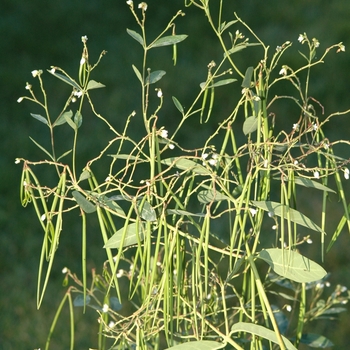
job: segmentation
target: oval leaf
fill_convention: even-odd
[[[251,82],[252,76],[254,69],[253,67],[248,67],[245,73],[245,77],[244,78],[241,86],[244,88],[250,88],[251,86]]]
[[[153,208],[150,204],[150,203],[146,201],[142,203],[140,201],[140,205],[138,209],[141,211],[141,214],[140,214],[142,218],[143,219],[147,221],[154,221],[157,219],[155,210]],[[141,206],[142,204],[142,208]]]
[[[287,211],[288,209],[291,221],[295,223],[313,230],[323,233],[325,232],[322,229],[306,216],[300,212],[294,209],[290,208],[289,209],[285,206],[279,203],[270,201],[252,201],[253,205],[277,216],[281,217],[282,213],[282,208],[283,210],[285,220],[289,217]]]
[[[104,248],[114,248],[118,249],[132,245],[134,245],[143,240],[143,230],[142,223],[136,224],[138,223],[130,223],[126,228],[124,227],[119,230],[108,240],[104,246]],[[137,233],[137,225],[139,229]],[[124,236],[124,241],[123,239]]]
[[[85,198],[81,193],[77,191],[73,191],[72,194],[78,204],[85,213],[91,213],[95,211],[96,211],[96,206],[94,205]]]
[[[167,349],[176,350],[212,350],[224,348],[226,344],[224,344],[214,341],[207,341],[201,340],[203,341],[195,341],[179,344],[169,348]]]
[[[67,122],[66,118],[69,117],[67,118],[72,118],[73,114],[74,113],[70,110],[68,111],[67,111],[63,113],[58,117],[54,123],[54,127],[55,126],[61,125]]]
[[[76,125],[78,129],[81,126],[82,122],[82,116],[79,110],[77,110],[74,117],[74,122]]]
[[[38,114],[36,114],[30,113],[30,115],[34,118],[47,125],[48,125],[47,119],[46,119],[42,116]]]
[[[74,298],[73,305],[76,307],[82,307],[89,304],[91,300],[91,297],[88,295],[86,295],[86,299],[84,302],[84,295],[80,294]]]
[[[220,193],[221,192],[216,191],[209,189],[211,190],[204,190],[199,192],[197,196],[199,202],[204,204],[216,201],[230,200],[230,198],[229,197],[225,195]]]
[[[304,186],[309,188],[313,188],[329,192],[337,193],[333,190],[326,186],[322,184],[307,178],[295,177],[294,180],[296,184]]]
[[[158,81],[166,74],[166,72],[162,70],[156,70],[158,71],[151,72],[149,76],[147,78],[147,83],[150,84],[156,83]]]
[[[137,77],[141,83],[142,84],[143,84],[143,80],[141,74],[137,68],[136,66],[132,65],[132,67]]]
[[[110,297],[109,301],[110,305],[109,306],[112,310],[116,311],[120,311],[122,309],[122,305],[117,297]]]
[[[300,342],[306,344],[310,347],[319,348],[328,348],[334,346],[334,345],[330,340],[325,337],[321,335],[309,333],[305,334],[303,334],[300,340]]]
[[[142,36],[136,32],[132,30],[128,29],[127,28],[127,33],[134,39],[138,42],[139,42],[143,47],[144,43]]]
[[[265,339],[267,339],[277,344],[279,343],[276,335],[275,332],[269,329],[259,325],[255,324],[242,322],[238,322],[232,326],[231,331],[233,333],[241,332],[245,332],[256,335]],[[297,350],[291,342],[286,338],[282,335],[282,338],[286,347],[286,349],[291,350]]]
[[[200,165],[193,161],[185,158],[180,158],[170,157],[172,158],[168,158],[161,161],[162,163],[169,166],[173,165],[177,168],[181,170],[185,170],[192,171],[200,175],[206,175],[210,174],[210,171],[206,168],[204,166]]]
[[[224,79],[217,82],[216,82],[210,86],[211,88],[216,87],[217,87],[229,84],[234,82],[238,80],[236,79],[231,78],[227,79]]]
[[[257,118],[253,116],[249,116],[244,122],[243,127],[243,133],[246,135],[251,134],[249,133],[255,132],[257,128],[258,122]]]
[[[276,273],[284,277],[299,283],[304,283],[316,281],[322,279],[327,273],[321,266],[311,260],[300,254],[295,251],[285,250],[277,248],[263,249],[258,255],[258,257],[268,263],[274,271]]]
[[[48,70],[48,72],[56,77],[61,80],[70,85],[79,91],[81,91],[82,90],[80,86],[72,79],[71,78],[66,76],[52,71],[53,70]]]
[[[172,35],[170,36],[166,36],[161,38],[157,40],[148,47],[150,48],[172,45],[176,44],[184,40],[189,36],[187,35]]]
[[[172,99],[176,108],[178,109],[181,114],[183,114],[184,113],[184,109],[181,104],[177,99],[176,97],[172,96]]]

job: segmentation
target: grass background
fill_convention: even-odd
[[[140,105],[138,82],[131,68],[131,64],[141,67],[142,53],[138,44],[126,34],[126,28],[138,29],[124,0],[67,0],[53,1],[33,0],[25,2],[2,0],[0,4],[0,72],[1,90],[0,167],[1,176],[0,187],[0,349],[9,350],[43,348],[53,314],[63,295],[61,268],[65,266],[76,272],[80,272],[80,242],[79,225],[74,215],[66,222],[53,270],[52,279],[41,309],[37,312],[35,297],[37,272],[42,236],[32,208],[21,208],[19,200],[19,186],[21,166],[13,164],[15,157],[25,157],[38,161],[43,154],[29,141],[29,135],[43,144],[49,144],[43,125],[29,116],[37,111],[35,106],[28,103],[16,103],[17,98],[25,93],[25,81],[35,84],[30,72],[34,69],[46,69],[53,65],[61,67],[74,76],[77,72],[81,53],[81,36],[87,34],[91,61],[96,60],[103,49],[108,51],[93,78],[105,84],[107,88],[93,92],[97,109],[120,131],[128,114]],[[193,7],[186,9],[182,0],[166,1],[148,0],[147,25],[150,38],[154,37],[180,8],[187,14],[177,22],[177,34],[189,34],[188,39],[178,47],[178,65],[172,67],[170,47],[151,51],[149,66],[153,69],[164,69],[167,73],[160,84],[166,99],[160,122],[171,132],[176,126],[178,120],[169,96],[175,95],[185,107],[196,94],[199,83],[205,80],[207,63],[222,56],[213,34],[208,29],[207,20],[199,10]],[[235,11],[272,49],[288,40],[293,41],[294,51],[304,48],[297,42],[298,35],[304,32],[320,41],[320,50],[341,41],[349,48],[350,21],[350,2],[346,0],[325,1],[321,0],[269,0],[264,2],[259,0],[236,1],[226,0],[225,15],[231,20]],[[311,94],[324,105],[326,114],[349,107],[349,55],[331,53],[323,65],[317,67],[312,76]],[[218,96],[219,107],[209,123],[199,128],[195,121],[188,123],[178,139],[184,146],[191,147],[213,131],[221,115],[235,102],[234,93],[239,91],[238,86]],[[108,130],[95,122],[91,115],[84,115],[84,129],[79,150],[81,155],[80,164],[82,168],[87,159],[97,155],[108,140]],[[326,259],[325,268],[332,272],[331,282],[350,286],[348,247],[349,235],[344,232]],[[330,338],[336,345],[335,349],[348,349],[349,314],[342,314],[336,323],[319,322],[315,326],[317,330]],[[86,316],[78,315],[76,322],[77,331],[76,350],[95,346],[97,327],[93,328],[88,324],[96,320],[97,314],[91,311]],[[91,220],[88,254],[88,268],[99,267],[104,258],[101,237],[93,231],[95,223]],[[44,74],[53,110],[59,109],[67,90],[53,78]],[[349,116],[341,116],[328,126],[327,132],[330,139],[349,138]],[[57,337],[53,338],[52,349],[66,349],[68,339],[67,318],[60,321]],[[293,124],[298,118],[284,106],[276,106],[282,128]],[[241,68],[255,63],[260,58],[244,51],[235,57]],[[341,212],[334,197],[334,206],[329,219],[330,228],[336,224]],[[288,64],[294,66],[301,62],[297,55],[290,54]],[[62,133],[62,141],[67,150],[72,135]],[[308,202],[307,196],[304,202],[311,212],[318,202]],[[136,124],[133,129],[136,138],[142,130]],[[349,157],[348,151],[339,149],[343,156]],[[103,170],[96,169],[97,176],[104,176]]]

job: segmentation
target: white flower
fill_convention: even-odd
[[[304,39],[304,35],[300,34],[299,35],[298,40],[301,44],[302,43]]]
[[[106,304],[104,304],[102,310],[102,312],[107,313],[109,309],[109,306]]]
[[[39,73],[40,75],[39,70],[33,70],[31,73],[33,77],[35,77],[39,75]]]
[[[348,168],[345,168],[344,171],[344,177],[347,181],[349,178],[350,173]]]
[[[316,48],[318,48],[320,44],[318,40],[315,38],[312,39],[312,40],[315,47]]]
[[[127,2],[126,0],[127,5],[132,6],[133,5],[133,1],[132,0],[128,0]]]
[[[20,159],[16,158],[15,160],[15,164],[19,164],[20,163]]]
[[[211,166],[215,166],[217,163],[217,159],[213,158],[212,158],[208,161]]]
[[[285,67],[281,67],[283,68],[279,71],[279,75],[283,75],[283,76],[287,75],[287,71]]]
[[[68,268],[66,267],[65,266],[62,270],[62,273],[65,274],[68,272]]]
[[[318,126],[315,122],[312,126],[312,127],[315,132],[318,128]]]
[[[305,241],[309,244],[312,244],[313,242],[311,238],[309,238]]]
[[[252,216],[254,217],[257,213],[258,212],[257,209],[251,208],[249,208],[249,210]]]
[[[141,9],[143,10],[141,11],[146,11],[148,6],[147,3],[143,2],[142,2],[138,4],[138,8]]]
[[[109,176],[107,176],[105,180],[105,182],[107,182],[111,181],[111,177]]]
[[[274,230],[278,229],[277,228],[277,225],[273,225],[272,228]]]
[[[171,143],[167,146],[171,149],[171,150],[175,148],[175,145]]]
[[[339,44],[338,50],[336,52],[338,53],[342,51],[343,52],[345,52],[345,45],[341,44]]]
[[[156,89],[157,91],[157,97],[160,98],[163,96],[162,91],[161,89]]]
[[[26,90],[30,90],[32,87],[32,85],[27,83],[25,87]]]
[[[319,179],[320,175],[318,171],[315,171],[314,174],[313,174],[316,179]]]
[[[282,47],[281,46],[277,46],[276,48],[276,52],[280,52],[282,49]]]
[[[108,325],[109,328],[113,328],[115,326],[115,322],[111,321],[110,321]]]
[[[53,67],[50,71],[51,74],[55,74],[55,70],[57,70]]]
[[[80,90],[78,91],[74,91],[73,95],[74,94],[75,97],[76,95],[79,99],[82,95],[84,93]]]
[[[86,43],[88,39],[89,38],[85,35],[86,36],[82,36],[81,39],[83,43]]]
[[[299,131],[299,124],[298,123],[294,123],[293,126],[293,130],[298,131]]]
[[[291,305],[287,305],[285,306],[287,311],[290,312],[292,311],[292,309]]]
[[[44,214],[42,214],[41,219],[40,217],[41,221],[44,221],[46,219],[46,215]]]
[[[18,104],[19,103],[23,101],[23,97],[21,97],[17,99]]]
[[[86,61],[86,60],[83,56],[80,61],[80,65],[84,65]]]
[[[162,138],[167,138],[168,136],[168,131],[164,129],[162,129],[160,135]]]
[[[274,212],[270,211],[269,210],[268,215],[270,218],[274,217]]]
[[[203,153],[201,157],[202,157],[203,161],[204,160],[208,157],[208,153]]]
[[[116,275],[117,278],[121,278],[123,276],[124,272],[124,270],[123,269],[119,269]]]

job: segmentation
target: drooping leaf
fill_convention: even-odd
[[[301,343],[306,344],[310,347],[319,348],[328,348],[334,346],[334,345],[330,340],[325,337],[321,335],[310,333],[306,333],[308,334],[303,334],[300,340]]]
[[[167,350],[211,350],[220,349],[226,346],[225,345],[225,344],[214,341],[207,341],[201,340],[203,341],[195,341],[182,343],[166,349]]]
[[[269,201],[252,201],[253,205],[277,216],[281,217],[283,208],[284,218],[285,219],[289,218],[288,217],[287,209],[289,211],[290,220],[295,223],[313,230],[323,233],[325,232],[322,229],[306,216],[300,212],[292,208],[286,209],[288,208],[280,203]]]
[[[96,211],[96,206],[87,200],[81,193],[77,191],[73,191],[72,194],[78,204],[85,213],[92,213]]]
[[[263,249],[258,255],[258,257],[268,263],[274,272],[284,277],[300,283],[304,283],[316,281],[322,279],[327,273],[320,265],[302,255],[295,251],[285,250],[277,248],[271,248],[269,249]]]
[[[211,202],[216,201],[230,200],[230,198],[229,197],[225,195],[220,193],[220,192],[210,189],[208,190],[203,190],[198,193],[197,197],[200,203],[206,204]]]
[[[98,205],[105,208],[106,210],[110,209],[113,211],[109,211],[112,213],[116,215],[124,217],[126,216],[124,210],[116,203],[112,197],[107,197],[106,195],[92,191],[86,191],[93,199],[96,203]]]
[[[167,209],[166,212],[169,215],[175,214],[178,215],[184,215],[194,217],[205,217],[205,214],[203,213],[192,213],[184,210],[176,209]]]
[[[231,333],[245,332],[256,335],[262,338],[269,340],[274,343],[278,344],[278,340],[276,335],[275,332],[269,329],[259,325],[251,323],[239,322],[235,324],[234,324],[231,329]],[[297,350],[294,346],[287,338],[282,335],[283,340],[287,350]]]
[[[127,33],[134,39],[138,42],[139,42],[143,47],[144,43],[142,36],[136,32],[132,30],[128,29],[127,28]]]
[[[238,80],[237,79],[229,78],[230,79],[225,79],[218,81],[211,85],[210,86],[211,88],[216,87],[217,87],[229,84],[234,82]]]
[[[143,219],[151,222],[156,220],[157,219],[155,210],[153,208],[150,204],[149,202],[145,201],[139,203],[139,209],[141,212],[140,214],[142,218]],[[142,204],[142,208],[141,206]]]
[[[244,78],[241,86],[244,88],[250,88],[251,86],[251,82],[254,69],[253,67],[248,67],[246,70]]]
[[[189,159],[184,158],[180,158],[173,157],[162,160],[161,163],[170,166],[172,165],[181,170],[185,170],[192,171],[197,174],[202,175],[206,175],[211,174],[209,170],[203,166]]]
[[[156,70],[158,71],[151,72],[147,78],[147,80],[146,80],[148,84],[153,84],[160,80],[166,73],[165,71],[161,70]]]
[[[83,118],[82,119],[82,115],[79,110],[77,110],[74,116],[74,122],[78,129],[81,126]]]
[[[142,84],[143,84],[143,80],[141,74],[137,68],[136,66],[132,65],[132,67],[137,77],[141,83]]]
[[[240,51],[248,47],[247,46],[246,44],[239,44],[235,46],[234,47],[227,51],[227,53],[228,54],[224,53],[224,57],[230,56],[232,54]]]
[[[67,118],[72,118],[73,114],[74,113],[70,110],[68,111],[67,111],[63,113],[58,117],[54,123],[54,126],[58,126],[63,124],[67,122],[66,118],[69,117]]]
[[[252,116],[250,116],[244,121],[243,126],[243,132],[246,136],[247,135],[256,131],[258,124],[258,120],[256,117]]]
[[[84,303],[84,295],[80,294],[79,294],[74,298],[73,303],[73,305],[76,307],[82,307],[89,304],[91,300],[91,297],[88,295],[86,295],[86,299]]]
[[[181,114],[185,113],[184,112],[184,108],[183,107],[176,97],[172,96],[172,99],[176,108],[178,109]]]
[[[79,91],[83,90],[82,89],[74,80],[69,77],[66,76],[59,73],[53,72],[52,70],[48,70],[48,72],[56,77],[61,80],[70,85]]]
[[[149,46],[149,48],[153,48],[163,46],[173,45],[178,43],[184,40],[189,36],[187,35],[173,35],[169,36],[166,36],[159,39]]]
[[[101,88],[105,87],[105,85],[101,83],[97,82],[94,80],[90,80],[88,83],[86,90],[90,90],[94,89]]]
[[[310,179],[298,177],[295,177],[294,180],[296,184],[304,186],[309,188],[313,188],[318,189],[324,191],[336,193],[337,192],[328,187],[316,181]]]
[[[34,118],[47,125],[48,125],[48,123],[47,119],[42,116],[38,114],[36,114],[30,113],[30,115]]]
[[[138,223],[138,224],[134,222],[134,223],[129,224],[126,228],[124,227],[119,230],[115,233],[113,235],[106,243],[103,248],[118,249],[132,245],[136,244],[144,239],[143,232],[143,228],[142,223]],[[124,234],[124,230],[125,232],[125,237]],[[138,230],[137,232],[137,228],[138,226]],[[124,235],[124,239],[123,241],[123,237]],[[123,243],[122,245],[120,244]]]

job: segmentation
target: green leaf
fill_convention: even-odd
[[[66,156],[72,152],[72,149],[71,149],[67,151],[57,158],[57,162],[58,161]]]
[[[74,122],[78,129],[81,126],[82,122],[82,115],[79,110],[77,110],[74,117]]]
[[[94,80],[90,80],[88,83],[86,90],[97,89],[97,88],[101,88],[105,87],[105,85],[101,83],[97,82]]]
[[[69,117],[67,118],[72,118],[73,114],[74,113],[70,110],[68,111],[67,111],[61,114],[56,120],[53,125],[54,126],[58,126],[63,124],[67,122],[66,118]]]
[[[156,70],[158,71],[151,72],[147,78],[147,80],[146,80],[148,84],[152,84],[155,83],[161,79],[166,73],[165,71],[161,70]]]
[[[187,342],[173,346],[166,349],[177,350],[211,350],[220,349],[226,346],[225,345],[225,344],[214,341],[207,341],[201,340],[203,341],[197,341]]]
[[[61,80],[70,85],[79,91],[83,90],[82,89],[74,80],[69,77],[66,76],[55,72],[52,72],[52,70],[48,70],[48,72],[56,77]]]
[[[127,33],[134,39],[138,42],[143,46],[144,46],[144,42],[142,36],[136,32],[132,30],[128,29],[127,28]]]
[[[296,184],[310,188],[313,188],[318,189],[324,191],[336,193],[337,192],[324,185],[320,183],[306,178],[296,177],[295,176],[294,181]]]
[[[269,249],[263,249],[258,255],[258,257],[268,263],[274,271],[276,273],[284,277],[299,283],[304,283],[316,281],[322,279],[327,273],[322,267],[313,261],[300,254],[295,251],[292,251],[284,249],[274,248]]]
[[[306,333],[308,334],[303,334],[300,340],[301,343],[306,344],[310,347],[319,348],[326,348],[334,346],[334,345],[330,340],[325,337],[321,335],[310,333]]]
[[[81,174],[79,178],[79,181],[82,181],[90,178],[91,177],[91,173],[87,170],[84,170]]]
[[[274,215],[281,217],[283,208],[284,218],[287,219],[288,217],[287,209],[289,211],[290,220],[295,223],[313,230],[323,233],[325,232],[322,229],[306,216],[300,212],[294,209],[290,208],[289,209],[285,206],[279,203],[270,201],[252,201],[252,204],[255,206],[271,213]]]
[[[82,210],[86,213],[92,213],[96,211],[96,206],[87,200],[81,193],[77,191],[73,191],[72,194],[78,204]]]
[[[253,67],[248,67],[245,73],[245,76],[241,86],[244,88],[250,88],[251,86],[251,82],[254,69]]]
[[[238,80],[237,79],[229,78],[230,79],[225,79],[218,81],[211,85],[210,84],[210,88],[217,87],[229,84],[234,82]]]
[[[103,248],[109,248],[113,249],[114,248],[119,249],[123,247],[127,247],[128,246],[137,244],[140,239],[140,241],[144,240],[142,223],[136,224],[138,223],[130,223],[126,228],[124,227],[119,230],[115,233],[113,235],[106,243]],[[138,227],[138,233],[137,230],[137,225]],[[124,230],[125,232],[125,237],[124,234]],[[124,239],[123,241],[123,237],[124,235]],[[123,243],[122,245],[120,244]]]
[[[112,310],[116,311],[120,311],[122,309],[122,305],[117,297],[110,297],[109,300],[110,305],[109,306]]]
[[[96,203],[98,205],[105,208],[106,210],[111,209],[113,214],[124,217],[126,216],[124,211],[114,200],[115,196],[109,197],[106,196],[106,195],[91,191],[86,191],[92,198]]]
[[[227,29],[234,24],[238,22],[238,20],[231,20],[233,21],[229,21],[227,24],[225,21],[222,23],[221,22],[220,28],[221,32],[223,32]]]
[[[256,117],[252,116],[250,116],[244,121],[243,126],[243,132],[246,136],[247,135],[256,131],[258,123],[258,119]]]
[[[162,163],[169,166],[173,166],[172,165],[181,170],[185,170],[192,171],[197,174],[202,175],[206,175],[211,174],[209,170],[203,166],[191,160],[184,158],[180,158],[173,157],[162,160],[161,163]]]
[[[73,305],[76,307],[82,307],[89,304],[91,300],[91,297],[88,295],[86,295],[86,300],[84,300],[84,295],[80,294],[76,296],[73,301]]]
[[[274,343],[278,344],[279,343],[276,335],[275,332],[269,329],[259,325],[251,323],[239,322],[235,324],[234,324],[231,329],[231,333],[245,332],[256,335],[262,338],[267,339]],[[288,339],[283,336],[282,337],[287,350],[297,350],[294,346]]]
[[[142,84],[143,84],[143,80],[141,74],[137,68],[136,66],[132,65],[132,67],[137,77],[141,83]]]
[[[216,201],[230,200],[230,198],[229,197],[225,195],[220,193],[220,192],[210,189],[208,190],[203,190],[198,193],[197,197],[199,201],[199,202],[204,204]]]
[[[71,128],[75,131],[77,130],[77,126],[73,120],[71,118],[69,114],[64,113],[64,117],[69,126],[71,126]]]
[[[151,222],[156,220],[157,219],[155,210],[153,208],[150,204],[150,203],[146,201],[142,203],[141,201],[139,204],[139,208],[138,208],[141,212],[141,214],[140,214],[142,218],[143,219]],[[142,204],[142,208],[141,206]]]
[[[174,215],[172,214],[179,215],[183,216],[182,215],[194,217],[205,217],[205,214],[203,213],[192,213],[184,210],[176,209],[167,209],[166,212],[169,215]]]
[[[179,111],[182,115],[184,113],[184,109],[183,107],[176,97],[172,96],[172,99],[175,106]]]
[[[32,138],[30,137],[29,137],[32,142],[45,153],[50,157],[50,159],[54,160],[53,156],[42,146]]]
[[[47,125],[48,125],[48,123],[47,119],[42,116],[38,114],[36,114],[30,113],[30,115],[34,118]]]
[[[152,48],[164,46],[174,45],[184,40],[189,36],[187,35],[172,35],[170,36],[166,36],[159,39],[149,46],[149,49]]]

